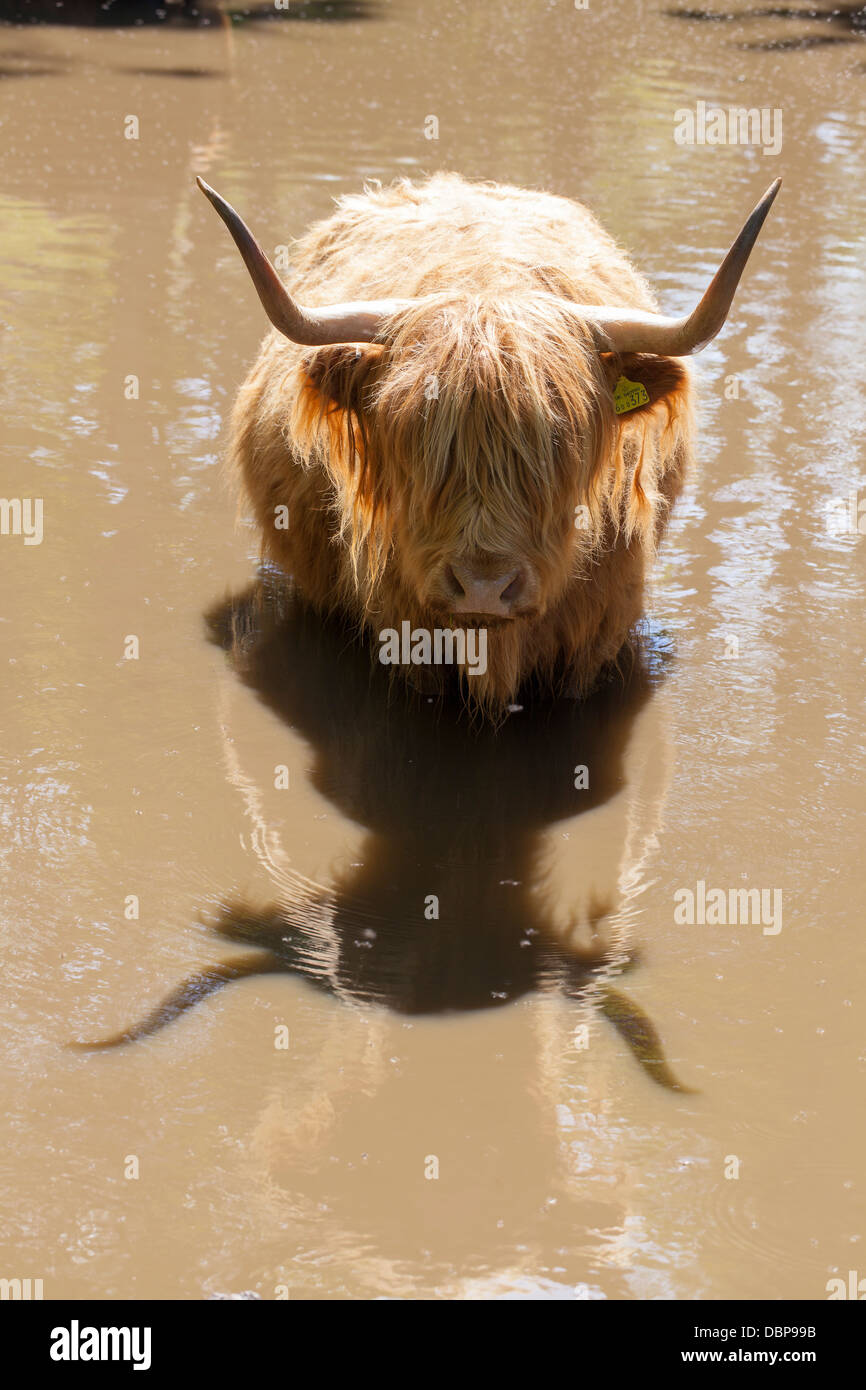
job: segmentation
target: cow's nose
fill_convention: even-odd
[[[465,560],[452,562],[446,569],[445,579],[450,593],[450,604],[454,612],[507,618],[514,616],[527,590],[527,572],[520,564],[509,569],[499,565],[493,571]]]

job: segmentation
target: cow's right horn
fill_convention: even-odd
[[[741,276],[755,242],[781,184],[778,178],[768,189],[747,220],[695,310],[683,318],[671,318],[643,311],[592,306],[581,307],[582,316],[592,329],[599,350],[661,354],[674,357],[691,355],[706,346],[719,332],[725,321]]]
[[[293,342],[314,347],[341,343],[370,342],[377,338],[383,324],[389,317],[408,306],[411,301],[393,300],[348,303],[319,309],[303,308],[290,296],[262,248],[235,209],[201,178],[197,177],[196,182],[226,225],[244,261],[268,318],[276,329]]]

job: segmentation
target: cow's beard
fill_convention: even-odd
[[[520,617],[502,620],[477,618],[461,615],[454,619],[455,625],[486,633],[485,669],[474,671],[468,664],[459,669],[460,692],[469,708],[494,719],[502,716],[519,695],[522,674],[526,669],[527,643],[530,632],[530,623]]]
[[[381,633],[387,628],[399,634],[407,621],[411,631],[422,629],[432,634],[436,629],[484,633],[484,669],[480,669],[478,640],[468,654],[476,660],[438,665],[399,664],[389,667],[393,679],[424,695],[457,700],[475,717],[498,724],[530,686],[550,696],[565,693],[569,677],[563,661],[562,636],[555,615],[543,613],[504,618],[449,613],[444,609],[406,601],[405,593],[402,601],[380,604],[367,612],[365,626],[377,660],[381,649]]]
[[[417,667],[400,667],[401,671],[410,685],[422,691],[437,689],[441,694],[456,697],[472,714],[497,723],[518,699],[526,670],[530,633],[530,623],[520,618],[508,620],[473,618],[464,614],[436,625],[484,634],[483,669],[477,659],[479,648],[476,638],[476,664],[455,662],[453,666],[436,666],[421,668],[421,678]]]
[[[486,633],[485,669],[477,669],[478,648],[468,654],[477,661],[438,665],[395,664],[388,667],[393,683],[449,702],[454,698],[482,721],[500,723],[513,704],[522,704],[525,698],[583,697],[594,687],[604,666],[614,659],[637,612],[617,612],[612,631],[605,618],[609,594],[587,582],[582,554],[569,556],[570,574],[544,574],[537,604],[531,612],[508,618],[454,613],[415,587],[392,550],[388,565],[376,578],[353,588],[363,607],[362,624],[378,664],[382,648],[381,635],[386,629],[401,634],[403,624],[408,622],[410,631],[448,629]]]

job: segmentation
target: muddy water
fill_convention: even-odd
[[[0,293],[4,496],[44,499],[43,543],[0,537],[2,645],[3,1095],[2,1276],[43,1278],[46,1297],[290,1297],[823,1298],[829,1277],[864,1267],[864,947],[862,908],[864,538],[828,528],[827,505],[863,488],[866,52],[850,20],[676,18],[655,4],[405,3],[319,23],[301,6],[286,21],[187,28],[0,28]],[[575,711],[516,712],[500,741],[477,740],[389,700],[338,638],[252,585],[256,548],[219,471],[226,412],[264,325],[230,244],[192,183],[199,172],[250,214],[270,250],[298,233],[345,189],[437,168],[548,188],[586,200],[653,278],[671,312],[689,307],[741,218],[776,174],[786,179],[723,336],[701,356],[701,467],[680,506],[652,588],[647,666],[628,692]],[[702,102],[782,111],[783,149],[676,144],[676,113]],[[676,908],[696,886],[766,890],[764,922],[686,924]],[[109,1039],[143,1021],[140,1038],[110,1049],[74,1052],[69,1041]],[[590,791],[574,789],[576,766],[590,768]]]

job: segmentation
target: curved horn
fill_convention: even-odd
[[[348,303],[320,309],[307,309],[296,303],[289,294],[258,242],[237,212],[201,178],[197,177],[196,182],[226,225],[244,261],[266,313],[274,327],[291,341],[308,346],[372,341],[376,338],[384,321],[393,314],[408,306],[410,301],[394,300]]]
[[[725,322],[735,292],[751,251],[781,184],[778,178],[768,189],[747,220],[695,310],[684,318],[670,318],[648,312],[612,309],[601,306],[590,306],[581,309],[584,319],[593,330],[599,351],[654,353],[677,357],[690,355],[701,350],[715,337]]]

